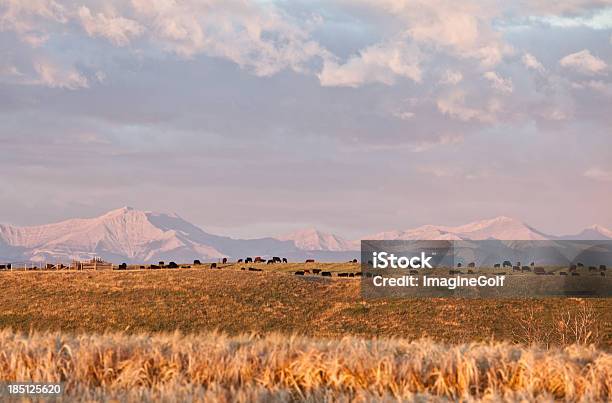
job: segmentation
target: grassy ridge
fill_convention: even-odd
[[[426,340],[341,338],[337,340],[272,334],[262,337],[251,335],[228,336],[217,333],[186,335],[175,334],[139,335],[111,334],[74,336],[59,332],[23,334],[5,330],[0,333],[0,379],[9,381],[66,382],[66,398],[84,401],[116,399],[120,401],[167,400],[212,401],[248,401],[329,400],[338,401],[407,400],[470,399],[507,400],[564,399],[568,401],[608,401],[612,396],[612,355],[597,348],[573,345],[562,349],[547,350],[495,342],[462,344],[451,346]]]
[[[580,309],[586,303],[582,300],[549,298],[536,300],[455,299],[361,300],[358,279],[327,278],[294,276],[286,273],[240,271],[240,265],[219,270],[197,269],[89,272],[0,272],[0,326],[27,331],[31,329],[88,332],[124,331],[130,333],[180,330],[186,334],[218,330],[232,334],[247,332],[281,332],[317,336],[339,337],[349,334],[361,336],[395,336],[413,339],[425,336],[446,342],[485,341],[490,339],[524,341],[517,333],[530,313],[538,319],[540,328],[555,327],[560,315]],[[612,343],[612,301],[605,299],[588,300],[593,311],[600,344],[608,349]],[[348,271],[347,264],[328,266],[317,264],[327,270]],[[288,270],[304,268],[304,264],[284,268]]]

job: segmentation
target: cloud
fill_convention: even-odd
[[[49,36],[45,30],[47,21],[63,24],[68,20],[64,6],[53,0],[2,0],[0,3],[0,31],[14,31],[22,41],[27,43],[32,46],[37,47],[46,42]]]
[[[542,64],[536,57],[529,53],[524,53],[521,60],[524,66],[528,68],[536,71],[540,73],[544,73],[546,70],[544,66]]]
[[[326,61],[321,72],[318,76],[322,86],[333,86],[356,87],[368,83],[381,83],[389,85],[393,84],[397,77],[408,78],[416,82],[420,82],[422,78],[420,51],[415,47],[400,41],[389,42],[389,43],[373,45],[359,52],[359,55],[353,56],[345,64],[340,64],[333,60]]]
[[[463,76],[461,72],[457,71],[450,70],[446,70],[443,74],[439,81],[439,84],[446,85],[455,85],[462,81],[463,80]]]
[[[92,14],[89,8],[82,6],[78,9],[78,14],[81,23],[88,35],[104,37],[116,45],[121,46],[125,46],[130,42],[130,38],[141,35],[145,29],[137,22],[123,17],[109,17],[102,13]]]
[[[509,78],[505,79],[501,77],[495,72],[491,71],[484,73],[483,77],[489,81],[491,86],[498,91],[504,93],[513,93],[513,87],[512,80]]]
[[[595,168],[591,168],[584,172],[584,176],[590,179],[591,179],[604,182],[612,182],[612,171],[609,171],[603,170],[599,168],[593,167]]]
[[[87,88],[89,86],[87,78],[77,71],[73,69],[63,69],[52,63],[47,61],[39,61],[34,67],[38,75],[38,79],[31,83],[47,86],[53,88],[62,88],[72,90],[83,88]]]
[[[454,118],[465,122],[474,121],[485,123],[493,123],[496,119],[496,113],[501,109],[499,104],[495,99],[490,100],[484,109],[478,109],[473,107],[467,106],[465,101],[466,95],[464,91],[457,90],[449,93],[437,100],[437,107],[440,112]]]
[[[441,146],[460,144],[464,142],[464,136],[461,134],[445,134],[431,140],[426,140],[419,143],[413,146],[412,149],[413,152],[423,152]]]
[[[597,57],[592,55],[589,50],[585,49],[584,50],[568,55],[562,58],[559,63],[563,67],[571,69],[584,74],[591,75],[603,73],[607,68],[607,64],[602,60]]]

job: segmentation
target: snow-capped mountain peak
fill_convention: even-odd
[[[303,250],[312,251],[320,251],[324,250],[331,251],[343,251],[358,250],[359,246],[354,243],[356,242],[349,241],[337,235],[332,234],[319,231],[314,228],[305,228],[307,229],[298,230],[275,238],[282,241],[293,241],[296,247]]]

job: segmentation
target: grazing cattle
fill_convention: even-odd
[[[178,265],[174,262],[170,262],[167,267],[173,269],[179,268],[178,267]]]
[[[254,262],[255,263],[262,263],[266,261],[263,258],[259,257],[255,257]]]
[[[600,271],[606,271],[607,268],[605,264],[604,266],[603,264],[599,266]]]
[[[350,273],[349,276],[350,277],[355,277],[355,274],[354,273]]]
[[[521,267],[519,266],[513,266],[512,269],[514,271],[521,271]]]
[[[502,267],[507,267],[505,266],[511,267],[512,265],[513,264],[509,261],[507,260],[505,261],[504,261],[502,265],[504,266]]]
[[[193,265],[201,265],[201,261],[197,259],[193,261]]]
[[[348,277],[348,273],[342,272],[343,273],[338,273],[338,277]]]
[[[163,268],[165,264],[164,261],[159,261],[159,266]]]
[[[306,258],[305,263],[313,263],[316,261],[313,259],[307,259]]]
[[[303,275],[305,274],[304,271],[297,271],[293,274],[298,275],[304,276]]]
[[[241,270],[244,271],[247,269],[245,267],[241,267]]]
[[[252,263],[253,261],[251,257],[247,257],[244,262],[247,263]]]
[[[127,264],[125,263],[123,263],[119,265],[119,270],[127,270]]]
[[[313,274],[317,275],[321,273],[322,270],[320,269],[314,269],[312,270]]]
[[[577,262],[577,266],[580,267],[584,267],[583,263],[579,262]]]
[[[499,268],[502,266],[498,263],[496,264],[494,264],[494,268]]]
[[[288,263],[288,262],[287,258],[282,258],[282,263]]]
[[[276,256],[275,256],[272,258],[273,262],[277,263],[281,263],[281,258]]]
[[[225,264],[226,264],[228,260],[225,256],[222,260],[222,263]]]
[[[542,275],[547,273],[546,272],[544,268],[542,267],[535,267],[534,269],[534,273],[538,275]]]
[[[357,272],[356,271],[355,276],[360,277],[362,277],[362,272]]]
[[[530,266],[533,266],[531,267],[535,266],[535,262],[532,261],[530,264]]]
[[[311,274],[310,270],[306,269],[302,271],[304,271],[304,274]]]
[[[578,276],[581,275],[577,272],[572,272],[571,275],[574,276]]]
[[[276,262],[272,259],[268,259],[270,260],[267,260],[267,265],[273,264]]]
[[[561,271],[563,272],[559,272],[559,275],[567,276],[569,274],[566,272]]]
[[[461,268],[462,267],[462,263],[457,263],[457,268]]]
[[[248,271],[252,271],[259,272],[263,271],[262,269],[250,267],[249,266]]]
[[[523,272],[530,272],[532,271],[530,267],[525,267],[525,265],[522,269]]]
[[[153,264],[149,266],[149,269],[160,269],[160,266],[154,265]]]
[[[187,265],[182,265],[181,268],[187,269],[192,267],[188,265]]]
[[[597,267],[593,266],[589,266],[588,270],[590,271],[588,272],[597,271]]]
[[[243,263],[243,259],[239,259],[238,258],[237,263]]]
[[[322,273],[321,271],[321,276],[328,277],[332,277],[332,273],[328,271],[323,271]]]
[[[353,263],[358,263],[358,260],[357,259],[353,259],[352,262]]]
[[[210,268],[213,269],[211,268],[216,268],[217,266],[217,264],[215,263],[211,263],[211,264]]]
[[[145,269],[145,267],[146,266],[142,265],[141,264],[140,269]]]
[[[2,270],[6,269],[6,265],[0,265],[0,270]]]
[[[474,262],[470,262],[468,265],[469,268],[475,268],[475,264]]]
[[[475,271],[468,269],[467,273],[470,274],[474,274],[474,272]]]

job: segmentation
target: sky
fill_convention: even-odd
[[[194,0],[0,0],[0,223],[35,225],[76,217],[91,217],[125,205],[144,210],[176,213],[210,232],[242,237],[270,236],[309,226],[351,237],[426,224],[456,225],[500,215],[515,217],[547,233],[574,233],[593,223],[612,228],[612,0],[521,1],[361,0],[300,1]]]

